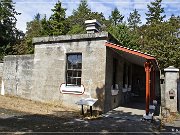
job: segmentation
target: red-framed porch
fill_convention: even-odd
[[[156,100],[155,99],[155,83],[156,79],[155,75],[156,71],[159,71],[158,63],[154,57],[150,55],[136,50],[130,49],[126,47],[116,44],[108,42],[107,43],[106,41],[105,46],[121,51],[123,57],[132,61],[136,61],[139,65],[144,66],[146,77],[146,115],[150,114],[149,113],[149,109],[150,101]]]

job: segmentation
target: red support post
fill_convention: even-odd
[[[149,113],[149,109],[150,99],[150,78],[151,66],[150,62],[146,61],[148,62],[145,62],[144,67],[145,67],[146,77],[146,115],[150,114]]]

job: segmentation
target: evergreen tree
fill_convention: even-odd
[[[61,2],[59,0],[55,5],[53,10],[52,8],[53,13],[50,18],[49,21],[50,28],[51,30],[50,34],[53,35],[65,35],[67,33],[69,29],[68,30],[68,25],[65,17],[66,15],[65,10],[66,12],[66,9],[62,7]]]
[[[16,13],[14,6],[14,2],[13,4],[12,0],[1,0],[0,3],[0,60],[2,60],[4,55],[10,54],[14,54],[13,46],[17,43],[20,38],[21,40],[21,36],[23,36],[23,34],[22,32],[17,30],[16,26],[16,22],[17,20],[15,16],[21,14],[17,12]]]
[[[32,43],[32,39],[35,37],[45,36],[49,36],[50,34],[50,28],[48,22],[47,18],[46,20],[46,15],[42,18],[40,14],[38,12],[34,17],[33,21],[27,22],[26,34],[23,40],[21,40],[21,42],[15,45],[17,46],[13,47],[16,49],[17,54],[30,54],[34,53],[34,47]]]
[[[109,19],[111,23],[111,24],[116,26],[118,24],[123,22],[124,17],[116,7],[111,13],[110,17],[109,15]]]
[[[111,26],[109,29],[109,31],[111,34],[112,35],[120,42],[123,46],[128,47],[132,49],[140,50],[141,48],[139,41],[140,41],[140,36],[137,34],[132,33],[132,32],[129,27],[125,24],[119,24],[115,26]]]
[[[148,9],[148,13],[146,13],[147,19],[146,17],[147,21],[146,23],[149,24],[159,23],[162,22],[165,17],[165,15],[162,16],[161,14],[164,13],[164,8],[161,7],[161,4],[162,0],[156,0],[153,2],[151,2],[151,5],[147,5]]]
[[[34,17],[34,19],[32,21],[28,22],[27,23],[26,33],[24,38],[20,43],[16,44],[15,48],[18,55],[19,54],[32,54],[34,51],[34,47],[32,43],[32,38],[34,37],[38,37],[42,35],[41,32],[43,28],[42,27],[41,20],[41,16],[38,12]]]
[[[178,36],[177,37],[178,31],[178,24],[179,24],[175,18],[177,17],[173,17],[173,21],[172,18],[164,22],[156,24],[150,25],[146,25],[142,30],[143,39],[142,37],[143,43],[143,47],[142,51],[154,55],[157,59],[161,69],[165,68],[171,65],[173,65],[177,67],[180,67],[180,52],[180,40]]]
[[[172,36],[177,39],[179,39],[180,37],[180,16],[177,16],[176,18],[176,16],[172,14],[168,21],[168,22],[170,26],[170,32],[171,36]]]
[[[70,15],[69,19],[71,26],[74,25],[78,24],[78,25],[82,26],[84,25],[84,21],[87,20],[92,19],[90,18],[91,10],[90,8],[89,8],[86,0],[81,0],[81,1],[77,9],[78,10],[73,10],[73,12],[71,16]]]
[[[72,15],[68,17],[69,27],[70,25],[70,32],[69,30],[68,34],[79,34],[86,33],[85,24],[83,23],[87,20],[96,19],[102,24],[106,24],[107,23],[105,18],[103,14],[101,13],[96,12],[92,12],[90,8],[89,9],[88,4],[86,0],[81,0],[81,1],[77,9],[73,11]]]
[[[50,27],[51,29],[50,24],[48,19],[47,21],[46,14],[41,20],[41,25],[42,27],[41,32],[41,36],[47,36],[51,35],[50,32],[51,31]]]
[[[128,23],[129,27],[133,29],[134,31],[138,26],[138,25],[142,23],[140,17],[141,17],[137,10],[135,10],[137,9],[133,10],[132,14],[131,12],[128,19]]]

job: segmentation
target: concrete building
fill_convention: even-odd
[[[120,106],[130,102],[133,97],[140,99],[146,104],[146,113],[149,114],[149,105],[151,101],[160,96],[159,85],[159,72],[158,65],[154,57],[136,50],[134,50],[124,47],[117,42],[113,37],[113,36],[106,32],[99,32],[96,28],[96,20],[86,22],[89,27],[87,34],[58,36],[54,37],[44,37],[34,38],[33,42],[35,46],[35,51],[34,55],[12,56],[7,56],[4,58],[3,73],[3,78],[5,94],[11,94],[34,100],[46,102],[57,102],[70,107],[77,108],[76,102],[82,98],[86,98],[90,96],[99,100],[92,106],[95,108],[104,112],[106,112],[118,106]]]

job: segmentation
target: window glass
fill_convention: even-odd
[[[66,75],[66,85],[69,86],[80,86],[81,84],[82,65],[82,54],[78,53],[76,54],[67,54]]]

